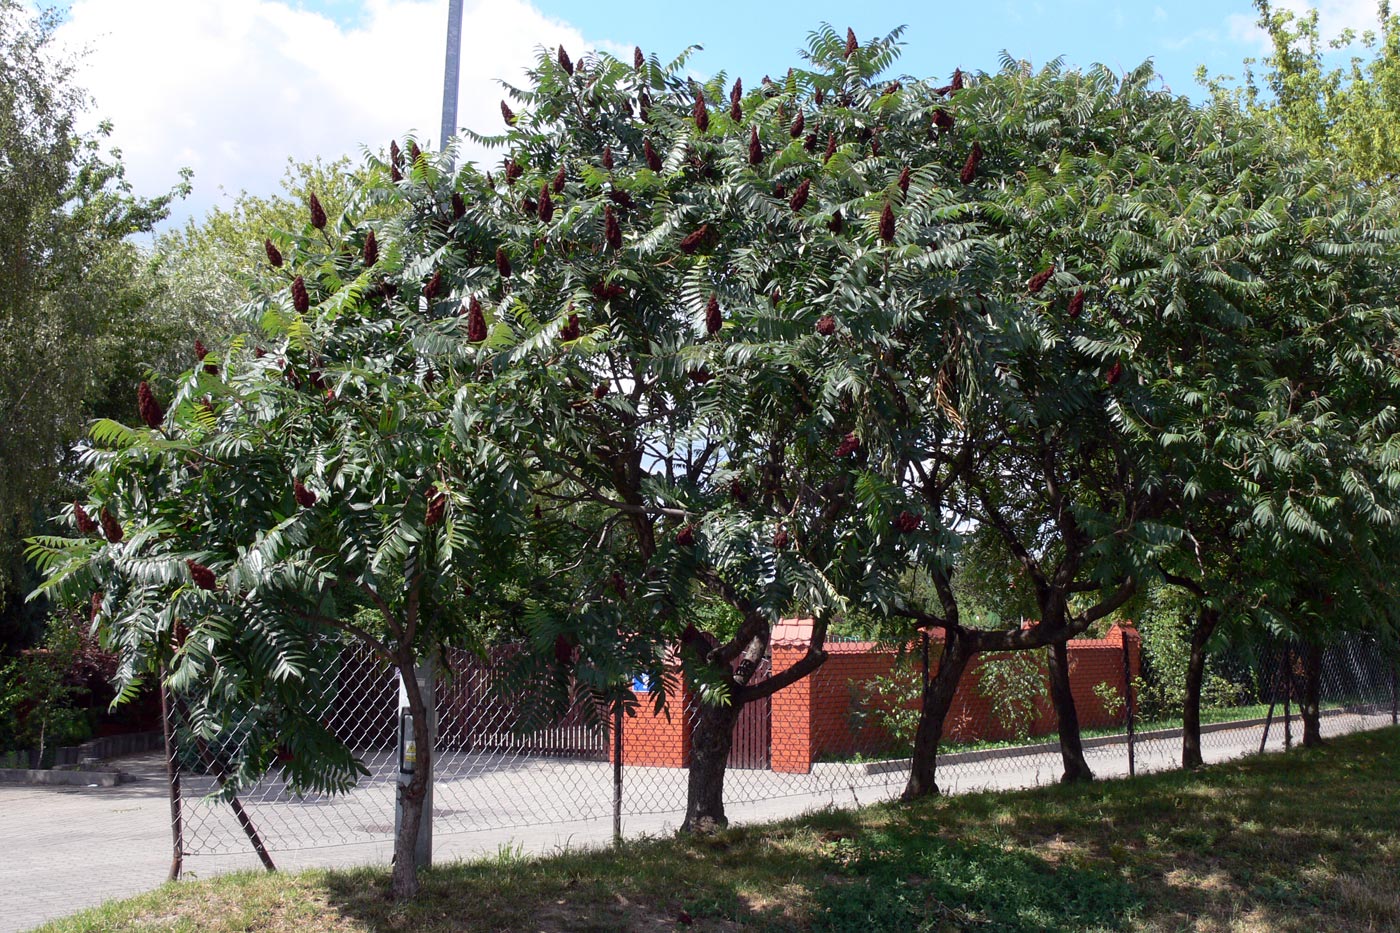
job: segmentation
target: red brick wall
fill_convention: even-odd
[[[683,676],[678,673],[673,684],[667,691],[665,708],[659,713],[654,710],[654,695],[644,692],[636,692],[638,703],[634,716],[626,716],[623,725],[623,765],[683,768],[688,766],[691,746],[690,730],[686,714],[691,697]],[[610,744],[608,760],[612,760],[612,749]]]

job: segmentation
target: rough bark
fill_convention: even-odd
[[[1303,696],[1300,705],[1300,712],[1303,724],[1303,747],[1320,747],[1323,743],[1320,730],[1320,685],[1322,666],[1322,648],[1318,645],[1310,643],[1304,647],[1302,660],[1303,672]]]
[[[972,655],[966,639],[950,634],[945,642],[936,674],[927,679],[923,691],[921,713],[915,737],[910,774],[901,798],[907,801],[940,793],[936,783],[937,754],[947,716],[959,683]]]
[[[687,811],[680,831],[687,833],[708,834],[728,826],[723,801],[723,788],[727,762],[733,739],[733,730],[742,707],[741,702],[733,701],[725,706],[698,704],[695,713],[688,778]]]
[[[1200,705],[1206,661],[1206,646],[1219,621],[1219,613],[1209,609],[1203,609],[1198,616],[1191,632],[1190,652],[1186,674],[1183,707],[1183,751],[1182,764],[1184,768],[1196,768],[1202,766],[1200,719]]]
[[[1068,649],[1065,640],[1059,640],[1052,644],[1049,668],[1051,697],[1057,716],[1062,758],[1065,770],[1061,780],[1066,783],[1093,780],[1094,776],[1084,756],[1077,711],[1069,683]]]
[[[391,897],[396,900],[415,898],[420,888],[415,855],[428,777],[431,771],[433,751],[429,735],[428,716],[415,673],[414,658],[410,655],[398,659],[399,672],[404,684],[413,724],[416,758],[413,776],[407,785],[400,784],[397,791],[402,808],[403,817],[394,841],[393,869],[391,879]]]

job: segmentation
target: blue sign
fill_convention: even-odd
[[[638,693],[650,693],[652,688],[649,675],[643,673],[635,676],[632,683],[632,691]]]

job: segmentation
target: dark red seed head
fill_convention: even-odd
[[[97,524],[91,517],[79,502],[75,500],[73,503],[73,514],[77,529],[81,534],[90,534],[97,530]]]
[[[684,238],[680,244],[680,249],[687,254],[692,254],[697,251],[707,236],[709,231],[708,224],[703,224]]]
[[[831,314],[827,314],[819,318],[815,326],[816,332],[823,336],[831,336],[836,332],[837,326],[834,318]]]
[[[309,209],[311,224],[317,229],[324,229],[327,223],[327,216],[318,198],[315,193],[311,193],[309,197]]]
[[[564,189],[566,181],[566,171],[564,166],[560,165],[552,184],[552,193],[557,195],[562,193]]]
[[[89,618],[91,622],[95,622],[101,613],[103,598],[103,593],[100,591],[96,591],[91,594],[90,601],[90,605]]]
[[[644,140],[644,157],[648,167],[652,172],[659,173],[662,171],[663,165],[661,158],[654,148],[650,139]]]
[[[787,191],[785,186],[780,183],[779,184],[775,184],[773,194],[776,199],[785,199],[787,196]]]
[[[556,636],[554,647],[554,659],[558,665],[566,667],[573,663],[574,644],[567,636],[562,633]]]
[[[605,145],[603,151],[601,161],[604,168],[610,171],[614,168],[614,159],[610,145]]]
[[[312,491],[306,487],[302,481],[298,479],[294,483],[294,498],[298,505],[304,508],[311,508],[317,503],[317,495]]]
[[[693,524],[687,524],[680,529],[676,536],[676,543],[683,547],[693,546],[695,542],[695,530]]]
[[[733,121],[737,123],[742,121],[742,85],[741,80],[736,79],[730,97],[730,116]]]
[[[979,143],[975,141],[960,174],[960,179],[963,184],[971,184],[976,177],[978,166],[982,158],[982,151]]]
[[[830,221],[828,223],[828,227],[831,232],[838,235],[844,230],[844,219],[841,210],[838,208],[833,214]]]
[[[892,243],[895,237],[896,229],[895,220],[891,205],[887,201],[881,214],[879,226],[879,233],[882,240],[886,243]]]
[[[440,524],[445,516],[447,507],[447,498],[441,489],[434,487],[428,491],[428,502],[425,517],[425,524],[430,527]]]
[[[391,163],[390,168],[390,173],[391,181],[395,183],[401,182],[403,179],[402,171],[399,165]]]
[[[548,183],[544,183],[541,187],[537,210],[537,215],[540,221],[544,223],[548,223],[552,220],[554,209],[550,189]]]
[[[517,119],[516,115],[504,100],[502,100],[500,106],[503,119],[506,124],[510,126],[514,126]]]
[[[946,130],[952,129],[955,125],[955,120],[953,116],[943,109],[939,108],[935,112],[933,116],[933,122],[936,127]]]
[[[751,130],[748,152],[748,160],[750,165],[755,166],[759,165],[763,161],[764,153],[758,134],[757,127],[753,126]]]
[[[817,133],[812,133],[807,135],[804,141],[804,149],[809,153],[814,152],[817,142]]]
[[[610,386],[606,383],[600,383],[594,387],[593,394],[595,400],[601,400],[607,397],[610,393]]]
[[[574,66],[563,46],[558,47],[557,60],[560,67],[571,77],[574,73]]]
[[[255,358],[260,359],[266,357],[267,353],[266,349],[260,346],[256,347],[255,346],[254,355]]]
[[[956,67],[950,86],[950,90],[954,92],[962,90],[964,86],[964,76],[960,69]]]
[[[402,152],[395,139],[391,140],[390,149],[390,160],[392,166],[401,168],[402,164]]]
[[[799,138],[803,133],[805,129],[805,117],[800,109],[789,128],[790,137],[794,139]]]
[[[498,246],[495,256],[495,260],[499,275],[506,279],[512,275],[512,269],[510,261],[503,247]]]
[[[1106,381],[1109,386],[1115,385],[1120,379],[1123,373],[1123,368],[1120,362],[1115,362],[1106,375]]]
[[[860,448],[861,442],[854,432],[847,433],[835,449],[835,456],[842,457],[852,454]]]
[[[119,543],[124,539],[124,533],[122,527],[115,517],[104,507],[99,514],[99,520],[104,535],[109,542],[114,544]]]
[[[576,313],[569,313],[565,326],[561,328],[559,336],[561,341],[568,342],[574,341],[580,339],[581,331],[579,318]]]
[[[200,339],[197,338],[194,343],[194,351],[198,360],[203,361],[208,354],[208,350],[207,349]]]
[[[466,207],[464,199],[460,193],[454,191],[451,200],[453,220],[460,220],[465,215]]]
[[[848,27],[845,49],[845,57],[848,59],[859,50],[859,43],[852,29]]]
[[[911,170],[909,166],[905,166],[900,175],[897,183],[902,195],[907,196],[911,179]]]
[[[639,72],[645,67],[645,58],[642,51],[639,47],[634,47],[634,70]]]
[[[872,155],[877,156],[878,157],[881,153],[881,145],[880,136],[878,131],[873,131],[870,139]]]
[[[274,267],[280,268],[284,262],[282,254],[270,239],[265,239],[265,250],[269,263]]]
[[[186,559],[186,563],[193,581],[198,588],[208,591],[214,591],[217,587],[217,577],[211,569],[191,559]]]
[[[524,169],[513,156],[505,163],[505,177],[508,185],[513,185],[523,174]]]
[[[1081,315],[1083,310],[1085,298],[1084,291],[1081,289],[1076,291],[1069,301],[1068,312],[1071,319],[1078,319]]]
[[[1037,294],[1044,288],[1054,274],[1054,266],[1052,265],[1034,275],[1027,283],[1027,289],[1030,294]]]
[[[422,153],[416,141],[410,140],[408,153],[410,165],[415,164],[420,160]]]
[[[608,247],[616,251],[622,247],[622,235],[618,221],[611,205],[606,205],[604,212],[605,240]]]
[[[435,270],[423,288],[423,296],[430,305],[437,298],[441,290],[442,278],[440,270]]]
[[[810,180],[805,179],[794,192],[789,201],[790,209],[794,212],[798,212],[804,207],[808,200],[810,193]]]
[[[894,526],[897,531],[904,534],[911,533],[918,529],[923,524],[923,516],[906,510],[901,512],[894,520]]]
[[[773,536],[772,542],[773,548],[779,550],[786,549],[790,544],[790,536],[788,532],[785,528],[780,526]]]
[[[691,371],[687,374],[689,379],[693,382],[699,385],[703,385],[709,382],[713,379],[713,374],[708,371],[708,369],[703,367]]]
[[[376,234],[372,228],[367,233],[364,242],[362,253],[362,259],[366,268],[373,267],[377,262],[379,253]]]
[[[707,132],[709,125],[709,119],[706,104],[703,98],[697,98],[693,106],[692,114],[698,131],[702,133]]]
[[[302,276],[297,276],[294,280],[291,287],[291,294],[294,310],[299,314],[306,314],[309,309],[309,295],[304,280]]]
[[[487,339],[487,327],[482,306],[479,300],[474,296],[469,300],[467,339],[473,343],[479,343]]]
[[[717,296],[711,295],[707,303],[706,310],[706,330],[708,335],[713,335],[719,332],[722,328],[723,320],[718,301]]]
[[[730,96],[731,103],[737,103],[741,101],[743,94],[741,77],[736,79],[731,89]]]
[[[746,488],[737,477],[731,481],[729,488],[729,493],[732,499],[741,505],[746,505],[750,502],[750,497]]]
[[[162,426],[164,418],[164,410],[155,398],[152,390],[148,382],[142,381],[138,387],[138,412],[143,421],[150,429],[155,430]]]
[[[819,87],[815,89],[814,98],[814,102],[817,107],[821,107],[824,103],[825,96],[825,92],[823,88]]]
[[[829,133],[827,145],[824,156],[824,162],[828,162],[836,152],[837,145],[834,133]]]

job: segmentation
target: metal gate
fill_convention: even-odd
[[[727,762],[728,768],[745,769],[766,769],[770,768],[771,720],[771,696],[745,704],[740,711],[733,733],[733,740]],[[767,679],[771,673],[771,660],[764,658],[749,683],[754,684]]]

